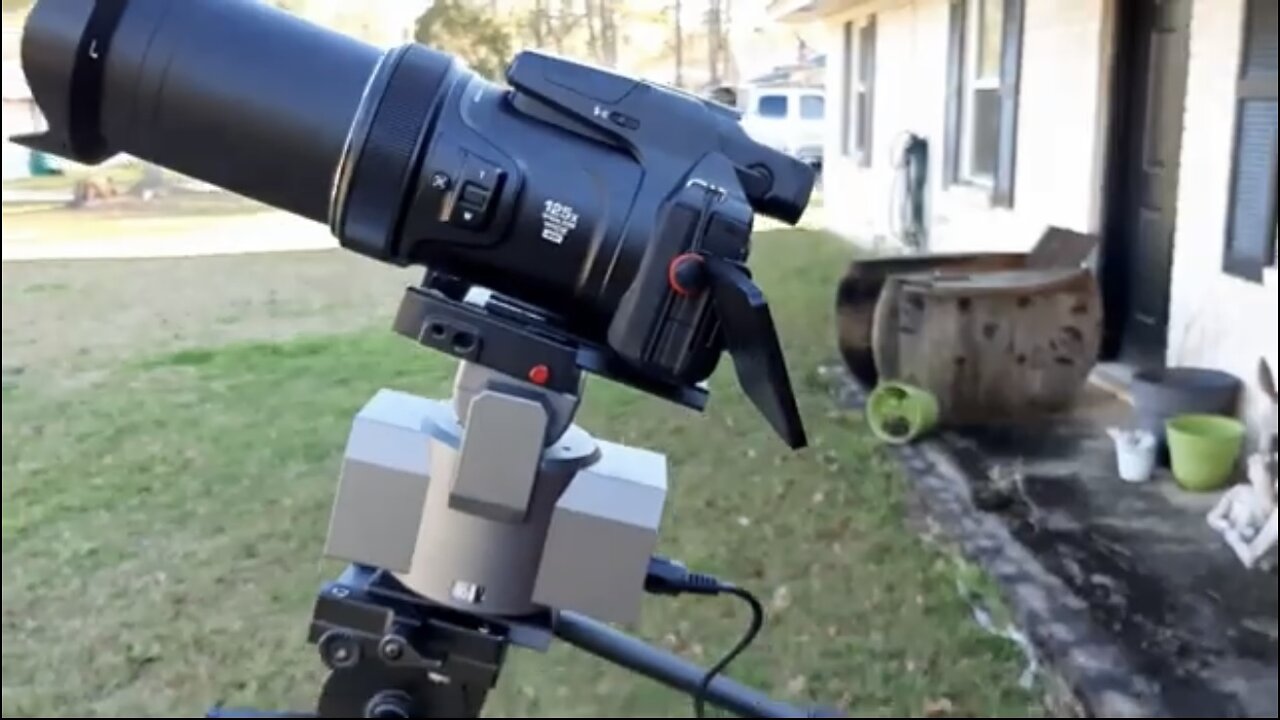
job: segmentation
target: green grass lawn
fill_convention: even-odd
[[[282,326],[298,321],[298,310],[272,318],[262,336],[207,344],[171,340],[169,324],[115,352],[94,352],[92,334],[67,339],[74,313],[30,322],[120,272],[120,266],[81,265],[4,267],[5,364],[3,430],[3,716],[197,717],[212,703],[300,709],[312,704],[323,673],[304,636],[315,589],[338,568],[320,556],[341,451],[352,415],[381,386],[436,396],[447,393],[454,365],[385,330],[389,317],[371,313],[366,322],[334,322],[332,333],[289,336]],[[1018,651],[978,629],[957,593],[951,558],[907,531],[904,483],[855,416],[836,411],[818,369],[834,355],[832,308],[835,283],[851,255],[849,246],[817,234],[781,232],[761,236],[752,264],[773,302],[811,438],[811,448],[794,454],[777,441],[738,390],[728,362],[714,379],[712,405],[699,415],[599,380],[591,384],[580,421],[597,436],[666,452],[673,485],[662,550],[757,591],[770,608],[766,631],[730,674],[786,698],[839,705],[862,716],[949,714],[968,717],[1043,715],[1038,697],[1017,689]],[[490,716],[688,717],[688,700],[559,646],[547,654],[515,653],[486,713]],[[652,599],[637,634],[709,664],[737,638],[747,619],[729,599]],[[254,258],[255,274],[215,271],[207,281],[174,265],[139,265],[129,284],[190,273],[189,294],[216,305],[219,289],[245,282],[286,284],[304,261],[310,278],[298,294],[326,287],[314,274],[328,262],[334,288],[353,282],[349,255]],[[104,318],[96,332],[111,337],[113,308],[103,299],[86,311]],[[68,345],[56,359],[37,351],[43,337]],[[184,299],[156,296],[158,318]],[[256,306],[241,299],[217,311],[251,313]],[[388,274],[382,286],[391,300],[399,285]]]

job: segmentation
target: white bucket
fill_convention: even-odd
[[[1109,432],[1116,444],[1118,470],[1121,478],[1127,483],[1144,483],[1150,481],[1154,474],[1157,457],[1157,442],[1154,434],[1145,430],[1124,430],[1113,428]]]

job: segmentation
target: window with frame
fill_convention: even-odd
[[[811,94],[807,94],[800,97],[800,115],[802,120],[823,120],[825,117],[825,97],[821,95]]]
[[[757,103],[757,114],[761,117],[765,118],[784,119],[788,117],[789,109],[789,98],[785,95],[777,94],[761,95]]]
[[[877,26],[875,16],[870,16],[860,28],[858,34],[858,73],[856,89],[857,133],[856,152],[860,166],[871,167],[873,158],[874,92]]]
[[[968,185],[989,191],[994,205],[1012,207],[1013,197],[1017,117],[1021,62],[1024,0],[951,0],[944,177],[947,183]]]
[[[853,108],[854,88],[854,24],[851,20],[843,23],[842,34],[842,71],[841,75],[844,91],[841,95],[840,142],[840,153],[845,156],[851,156],[854,152],[854,140],[853,136],[854,128]]]
[[[876,41],[876,18],[872,16],[859,22],[849,21],[844,24],[842,42],[842,71],[845,90],[841,108],[841,154],[854,158],[863,167],[871,167],[873,155],[874,96]]]
[[[1236,91],[1236,118],[1224,264],[1226,272],[1251,281],[1262,281],[1264,268],[1276,264],[1277,212],[1277,84],[1280,61],[1280,38],[1278,0],[1247,0],[1243,45]]]

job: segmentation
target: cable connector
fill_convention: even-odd
[[[714,666],[707,672],[694,697],[695,718],[705,718],[705,706],[712,683],[754,640],[762,628],[764,617],[763,607],[757,598],[748,591],[705,574],[691,573],[683,563],[659,556],[653,556],[650,561],[643,589],[650,594],[673,596],[688,594],[707,596],[732,595],[746,602],[752,610],[751,625],[740,641]]]
[[[654,556],[650,561],[643,589],[649,594],[673,596],[685,594],[708,595],[717,595],[728,591],[731,587],[712,576],[692,572],[681,563],[664,557]]]

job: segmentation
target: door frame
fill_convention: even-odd
[[[1101,205],[1102,241],[1099,257],[1099,269],[1105,312],[1101,356],[1103,360],[1126,361],[1127,322],[1131,309],[1127,288],[1134,276],[1123,234],[1128,214],[1135,206],[1134,190],[1126,186],[1127,174],[1132,162],[1143,153],[1142,144],[1129,142],[1134,121],[1131,113],[1132,93],[1143,86],[1144,78],[1137,77],[1139,44],[1134,41],[1141,12],[1133,0],[1109,0],[1106,5],[1112,21],[1111,34],[1112,61],[1109,76],[1106,145],[1102,201]],[[1172,285],[1172,265],[1169,280]]]

